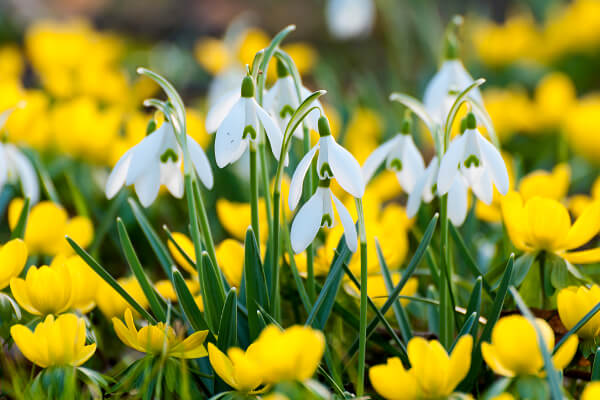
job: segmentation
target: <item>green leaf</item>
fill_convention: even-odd
[[[398,298],[393,304],[394,313],[400,329],[402,336],[406,343],[413,337],[411,325],[407,315]],[[387,291],[389,293],[392,291],[394,286],[391,274],[383,256],[381,248],[378,240],[376,237],[375,242],[377,255]]]
[[[448,351],[449,354],[451,354],[459,339],[463,336],[468,334],[472,334],[472,331],[473,327],[476,323],[478,316],[479,315],[475,312],[471,313],[461,328],[455,340]]]
[[[202,289],[202,295],[204,306],[204,313],[209,326],[212,332],[218,332],[219,323],[225,300],[225,296],[219,280],[219,273],[213,265],[207,252],[203,251],[201,257],[201,263],[202,267],[200,271],[202,277],[200,281]]]
[[[27,196],[24,200],[22,208],[16,225],[14,229],[12,230],[10,238],[13,239],[24,239],[30,208],[29,209],[30,200]]]
[[[167,79],[160,75],[152,71],[142,67],[137,68],[138,74],[147,76],[156,82],[164,91],[173,105],[175,109],[177,116],[180,121],[184,126],[181,127],[185,133],[185,124],[186,118],[185,107],[183,102],[177,91],[173,86]]]
[[[484,290],[493,298],[493,294],[490,286],[485,278],[483,273],[477,264],[471,253],[467,247],[462,236],[458,230],[453,224],[449,224],[450,232],[459,251],[468,268],[469,268],[472,274],[476,277],[482,276],[482,282]]]
[[[246,294],[246,304],[248,311],[248,321],[250,337],[252,341],[257,338],[261,330],[257,314],[258,308],[269,309],[269,301],[267,284],[260,258],[258,247],[254,233],[250,227],[246,232],[245,245],[245,255],[244,270]]]
[[[172,266],[175,264],[166,247],[157,234],[144,214],[140,207],[134,199],[129,198],[128,201],[135,217],[144,234],[158,259],[167,277],[171,280]]]
[[[69,169],[65,174],[66,179],[77,214],[78,215],[88,217],[89,213],[87,206],[87,202],[76,183],[72,173]]]
[[[48,171],[44,165],[41,161],[38,154],[31,150],[25,150],[24,153],[28,155],[39,175],[42,184],[42,188],[47,197],[53,202],[57,204],[61,204],[60,199],[57,192],[53,182]]]
[[[178,298],[178,302],[182,307],[185,316],[191,327],[196,331],[209,330],[209,336],[213,336],[206,321],[187,285],[181,273],[174,267],[172,274],[173,278],[173,285]]]
[[[222,311],[219,325],[217,346],[221,351],[226,352],[231,347],[237,346],[237,295],[236,288],[234,287],[230,289],[228,294]]]
[[[533,376],[519,376],[515,381],[515,387],[520,399],[547,399],[549,396],[548,387],[543,379]]]
[[[517,287],[521,284],[527,275],[531,266],[537,257],[537,253],[525,253],[519,257],[515,260],[514,269],[513,275],[511,281],[511,285]]]
[[[92,257],[88,253],[69,237],[67,235],[66,239],[71,246],[78,255],[108,284],[135,310],[144,318],[153,324],[157,323],[156,319],[150,314],[130,296],[125,289]]]
[[[599,381],[600,379],[600,347],[596,349],[592,368],[591,379],[593,381]]]
[[[129,266],[139,283],[154,315],[158,318],[159,321],[165,322],[166,313],[160,302],[157,294],[153,286],[150,282],[143,269],[130,239],[124,224],[121,218],[117,218],[117,228],[121,246]]]
[[[257,91],[256,93],[257,101],[261,106],[262,104],[263,91],[265,87],[265,83],[267,76],[267,72],[269,63],[274,53],[279,45],[288,34],[295,30],[295,25],[288,25],[277,34],[275,36],[271,41],[267,47],[263,50],[264,52],[258,69],[256,78],[257,82]]]
[[[318,98],[327,93],[325,90],[319,90],[312,93],[308,96],[302,102],[294,112],[288,123],[284,132],[284,140],[286,144],[292,139],[292,134],[302,122],[315,108],[318,109],[318,107],[310,107]],[[285,146],[286,151],[288,146]],[[284,149],[282,146],[282,150]]]
[[[534,316],[524,302],[514,287],[510,287],[510,291],[517,305],[521,312],[529,321],[536,330],[538,345],[542,354],[544,362],[544,365],[550,387],[550,392],[552,400],[562,400],[561,382],[559,374],[555,368],[549,351],[546,343]]]

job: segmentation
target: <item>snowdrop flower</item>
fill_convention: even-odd
[[[411,124],[408,118],[403,123],[401,132],[392,139],[384,143],[369,156],[362,167],[362,173],[365,183],[370,180],[377,169],[384,161],[387,169],[395,172],[399,182],[402,187],[407,193],[411,193],[418,179],[423,173],[425,169],[423,158],[417,148],[410,133]]]
[[[341,40],[345,40],[368,35],[372,30],[375,20],[375,4],[373,0],[328,0],[325,12],[327,25],[331,34],[336,38]]]
[[[300,199],[304,178],[308,170],[318,149],[319,151],[317,162],[317,172],[320,180],[330,179],[335,178],[342,188],[354,197],[359,198],[363,196],[365,190],[365,186],[361,173],[360,166],[352,154],[336,142],[330,131],[329,123],[326,117],[323,116],[318,119],[318,128],[320,136],[319,140],[315,146],[305,155],[299,163],[295,171],[290,184],[290,193],[288,199],[289,206],[291,210],[295,209]]]
[[[321,227],[333,228],[335,219],[333,205],[334,204],[344,229],[344,235],[347,246],[354,253],[357,249],[357,234],[353,220],[347,209],[342,203],[332,192],[330,188],[330,179],[320,179],[318,188],[313,195],[300,209],[296,215],[292,224],[290,237],[292,248],[296,254],[305,250],[314,239]]]
[[[218,167],[222,168],[238,160],[246,150],[250,141],[256,141],[258,137],[258,120],[262,123],[271,146],[272,151],[276,159],[279,159],[282,143],[282,133],[274,119],[254,100],[254,84],[250,76],[246,76],[242,81],[241,90],[241,97],[237,98],[220,124],[217,130],[215,142],[215,156]],[[233,102],[233,97],[228,100]]]
[[[423,102],[428,113],[437,124],[443,125],[448,114],[458,94],[465,90],[469,86],[474,83],[474,80],[465,68],[460,60],[456,57],[445,60],[439,70],[434,76],[428,84],[425,90]],[[480,105],[483,105],[483,99],[479,88],[474,88],[469,93],[470,99]]]
[[[448,193],[456,178],[459,173],[465,178],[465,182],[472,190],[476,196],[486,204],[490,204],[493,197],[493,183],[503,196],[508,192],[509,180],[506,166],[498,149],[482,136],[476,127],[475,115],[470,112],[466,118],[466,130],[451,142],[440,163],[440,170],[437,181],[438,192],[442,195]]]
[[[264,100],[265,107],[274,117],[282,131],[284,131],[293,114],[300,104],[296,90],[294,80],[285,65],[278,59],[277,62],[277,72],[278,78],[274,85],[269,89],[265,95]],[[318,130],[318,121],[319,115],[324,113],[323,108],[320,102],[317,99],[314,104],[320,109],[321,113],[316,110],[312,111],[306,118],[305,121],[310,130]],[[307,98],[311,93],[310,90],[302,86],[300,90],[300,94],[303,99]],[[304,134],[300,125],[293,133],[295,137],[302,139]]]
[[[439,162],[437,156],[434,156],[424,173],[418,179],[413,189],[409,194],[406,211],[408,217],[411,218],[416,215],[422,200],[426,203],[430,203],[437,193],[436,183],[439,169]],[[464,178],[461,174],[456,174],[448,192],[448,204],[447,206],[448,216],[454,226],[460,226],[465,220],[468,208],[468,188]]]
[[[39,199],[40,192],[38,180],[36,172],[31,162],[15,145],[7,143],[0,143],[0,190],[6,182],[20,182],[24,196],[29,198],[32,204],[37,203]],[[11,114],[16,108],[21,108],[24,104],[20,104],[15,107],[10,108],[0,113],[0,128],[1,130]]]
[[[157,196],[161,185],[165,185],[175,198],[182,198],[184,191],[184,182],[182,168],[183,152],[177,141],[172,125],[168,122],[164,122],[160,127],[148,135],[139,143],[127,151],[116,164],[107,181],[105,191],[108,199],[114,197],[123,185],[134,185],[136,193],[141,203],[145,207],[150,206]],[[193,166],[204,185],[210,189],[213,185],[213,176],[209,162],[203,150],[197,142],[187,134],[186,136],[187,144]]]

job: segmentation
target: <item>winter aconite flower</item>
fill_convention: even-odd
[[[142,141],[126,152],[116,164],[109,177],[106,184],[106,195],[109,199],[115,196],[123,185],[134,185],[137,196],[144,207],[148,207],[156,199],[161,185],[165,185],[172,195],[180,199],[184,192],[184,181],[182,168],[183,158],[183,152],[177,140],[172,125],[168,122],[164,122],[160,127],[145,137]],[[213,176],[209,162],[202,148],[191,136],[185,135],[192,164],[203,184],[210,189],[213,185]]]
[[[237,347],[233,347],[227,350],[227,354],[224,353],[213,344],[209,342],[208,347],[209,360],[216,374],[226,383],[237,391],[242,392],[254,392],[262,382],[262,366],[258,365],[253,355],[257,347],[252,343],[246,351]]]
[[[34,315],[60,314],[69,309],[72,303],[72,293],[73,293],[71,276],[68,267],[63,263],[51,266],[44,265],[40,267],[31,266],[27,271],[25,278],[12,278],[10,282],[11,291],[15,299],[23,309]]]
[[[562,289],[558,294],[557,301],[558,312],[563,325],[570,330],[589,312],[600,302],[600,287],[595,284],[589,288],[585,286],[573,286]],[[575,333],[582,339],[593,339],[600,334],[600,314],[596,314]]]
[[[130,307],[129,303],[117,292],[109,284],[102,280],[99,285],[96,295],[96,304],[106,318],[110,318],[118,316],[121,317],[129,306]],[[124,278],[119,278],[117,281],[134,300],[144,308],[148,307],[148,301],[139,283],[135,277],[126,277]],[[133,315],[137,318],[139,316],[136,311]]]
[[[77,255],[67,256],[59,255],[53,259],[50,268],[60,268],[60,264],[67,268],[71,281],[72,287],[71,308],[85,314],[93,309],[96,305],[95,301],[100,279],[98,275],[90,268],[82,258]]]
[[[156,355],[164,353],[170,357],[189,359],[204,357],[208,354],[203,344],[209,331],[200,331],[196,332],[184,339],[177,336],[172,327],[164,325],[161,321],[155,325],[147,325],[138,330],[135,326],[131,310],[128,308],[124,313],[125,324],[119,319],[115,317],[112,320],[115,331],[120,340],[126,345],[140,352]]]
[[[600,382],[596,381],[591,381],[593,382],[588,383],[585,388],[580,398],[580,400],[594,400],[600,398]]]
[[[27,222],[24,239],[30,253],[52,255],[63,254],[68,255],[73,253],[72,249],[64,237],[69,236],[82,247],[86,247],[91,243],[94,233],[94,228],[89,218],[81,216],[70,218],[63,207],[50,201],[42,201],[31,208]],[[11,201],[8,212],[8,219],[11,230],[16,227],[24,202],[20,197]]]
[[[446,398],[452,394],[459,383],[464,379],[470,369],[473,340],[470,335],[464,335],[459,339],[450,356],[437,340],[428,341],[420,337],[416,337],[410,340],[407,347],[409,359],[412,367],[408,370],[405,369],[400,359],[396,357],[387,359],[387,364],[376,365],[372,367],[369,372],[371,382],[376,391],[386,399],[394,400],[399,399],[403,400],[434,399]]]
[[[254,99],[254,82],[250,76],[246,76],[242,81],[241,90],[241,95],[228,110],[222,105],[217,106],[224,107],[218,111],[224,117],[218,126],[215,141],[215,156],[218,167],[222,168],[238,160],[242,155],[250,143],[259,140],[259,121],[263,125],[274,156],[278,161],[280,155],[283,137],[282,133],[277,123]]]
[[[496,374],[511,377],[519,375],[540,375],[543,371],[544,363],[535,328],[525,317],[518,315],[511,315],[498,320],[492,331],[491,343],[484,342],[481,347],[482,355],[487,364]],[[553,355],[552,360],[554,367],[558,370],[564,369],[572,359],[577,349],[578,340],[576,335],[572,335]],[[555,343],[555,337],[552,329],[544,319],[536,319],[537,326],[541,333],[548,351],[552,353]]]
[[[572,225],[569,214],[565,206],[553,199],[535,196],[524,202],[520,194],[511,191],[502,200],[502,212],[505,225],[512,243],[519,249],[526,252],[532,252],[543,250],[554,253],[572,263],[593,263],[600,260],[600,248],[572,251],[588,243],[600,230],[600,201],[595,201],[587,206],[580,217],[578,217]]]
[[[27,248],[24,242],[20,239],[14,239],[9,241],[0,247],[0,290],[8,286],[12,278],[18,277],[25,266],[28,254]]]
[[[508,192],[509,186],[508,172],[501,155],[497,148],[480,134],[477,129],[475,115],[470,112],[466,118],[466,130],[451,142],[441,161],[437,182],[438,192],[442,195],[448,193],[451,188],[457,174],[461,174],[475,195],[486,204],[491,204],[493,196],[492,182],[503,196]]]
[[[196,267],[189,262],[191,261],[195,263],[195,250],[193,242],[188,236],[183,233],[173,231],[172,236],[177,245],[173,244],[172,241],[168,241],[167,245],[170,252],[177,264],[185,269],[189,273],[193,275],[197,274]],[[181,253],[185,253],[186,257]]]
[[[571,172],[569,165],[564,162],[555,166],[551,172],[540,170],[533,171],[521,179],[518,187],[518,191],[521,195],[524,201],[536,196],[550,198],[559,201],[566,197],[569,188]]]
[[[94,353],[96,349],[96,343],[86,345],[86,332],[85,321],[72,314],[63,314],[55,319],[53,315],[48,315],[43,322],[38,323],[33,332],[28,327],[19,324],[11,327],[11,335],[17,346],[28,360],[43,368],[54,366],[79,366],[86,362]]]

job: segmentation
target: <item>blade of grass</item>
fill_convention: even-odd
[[[14,229],[12,230],[10,238],[13,239],[24,239],[29,212],[30,199],[27,196],[24,200],[22,208],[16,225]]]

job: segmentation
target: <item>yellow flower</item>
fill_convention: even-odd
[[[213,75],[215,75],[222,71],[231,63],[229,51],[224,42],[218,39],[212,38],[205,38],[200,40],[195,44],[194,51],[194,55],[199,64],[206,70]]]
[[[65,235],[69,236],[82,247],[86,247],[92,242],[94,231],[93,226],[89,218],[79,216],[69,219],[67,213],[63,207],[50,201],[42,201],[31,208],[26,227],[24,239],[30,253],[40,253],[50,255],[56,255],[60,254],[69,255],[74,252],[66,240]],[[17,198],[10,202],[8,213],[9,224],[12,231],[16,227],[23,205],[23,199]]]
[[[73,366],[79,366],[86,362],[94,353],[96,349],[96,343],[86,345],[86,334],[85,321],[72,314],[62,314],[55,319],[53,315],[48,315],[44,321],[37,324],[33,333],[28,327],[19,324],[11,327],[11,335],[16,345],[28,360],[43,368],[68,365]]]
[[[239,288],[241,284],[244,264],[244,260],[245,248],[243,243],[233,239],[226,239],[216,246],[216,255],[219,266],[230,286]]]
[[[28,254],[27,248],[24,242],[20,239],[13,239],[0,247],[0,290],[8,286],[12,278],[18,277],[25,266]]]
[[[98,288],[96,296],[96,303],[101,312],[105,315],[106,318],[111,318],[117,316],[122,316],[125,310],[130,306],[109,284],[102,280]],[[148,302],[140,285],[135,277],[119,278],[117,281],[134,300],[144,308],[148,308]],[[140,316],[134,311],[136,318]]]
[[[205,149],[210,143],[212,136],[207,133],[204,125],[205,116],[199,112],[194,109],[187,108],[186,111],[186,124],[187,132],[201,147]]]
[[[502,200],[502,211],[505,225],[512,243],[519,249],[528,252],[543,250],[552,252],[572,263],[592,263],[600,260],[600,248],[576,251],[568,251],[581,247],[594,237],[600,230],[600,201],[594,202],[587,207],[579,218],[572,224],[567,209],[562,204],[555,200],[536,196],[531,198],[524,203],[520,195],[515,192],[509,192]]]
[[[227,355],[222,352],[213,343],[208,343],[208,352],[211,365],[218,376],[226,383],[237,391],[252,393],[262,382],[262,366],[256,363],[252,353],[257,349],[254,344],[250,345],[246,351],[236,347],[228,348]]]
[[[537,119],[541,126],[550,129],[555,129],[559,127],[570,107],[574,105],[576,101],[576,90],[573,83],[568,76],[562,73],[556,72],[547,75],[539,82],[535,90],[535,101],[536,105]]]
[[[247,229],[251,224],[251,208],[250,203],[242,203],[232,202],[222,198],[217,200],[216,205],[216,211],[220,222],[227,232],[240,241],[244,241]],[[259,223],[260,235],[256,238],[263,244],[268,236],[268,222],[264,200],[260,198],[259,203]]]
[[[282,331],[274,325],[268,325],[261,333],[257,340],[253,343],[252,358],[260,367],[263,383],[268,384],[274,384],[279,382],[292,380],[305,381],[313,376],[322,358],[325,347],[325,337],[320,331],[304,326],[295,325]]]
[[[589,161],[597,165],[600,163],[600,137],[592,132],[589,127],[600,125],[600,94],[592,94],[585,97],[572,107],[566,113],[563,127],[570,145],[575,152],[583,156]]]
[[[600,201],[600,177],[597,177],[592,185],[592,187],[589,196],[584,194],[578,194],[571,196],[568,200],[568,206],[569,210],[575,217],[579,217],[583,212],[587,206],[594,201]]]
[[[331,257],[327,257],[328,250],[326,246],[320,246],[316,251],[315,257],[313,259],[313,272],[316,277],[322,276],[326,276],[329,272],[331,261]],[[294,255],[294,260],[300,276],[307,278],[307,262],[306,251],[298,254]],[[289,257],[287,253],[285,255],[287,261],[289,261]]]
[[[30,266],[27,272],[25,279],[19,278],[12,278],[10,282],[11,291],[15,299],[23,309],[34,315],[59,314],[68,310],[72,303],[72,282],[69,270],[65,264],[59,264],[51,267],[44,265],[38,268],[34,266]]]
[[[252,64],[255,54],[269,45],[270,39],[268,35],[264,31],[257,28],[249,28],[244,33],[239,42],[238,49],[238,59],[241,65]]]
[[[567,163],[562,163],[555,166],[551,172],[541,170],[533,171],[521,179],[518,190],[523,200],[526,201],[533,197],[537,196],[550,198],[559,201],[565,197],[568,191],[571,173],[570,168]]]
[[[18,47],[14,45],[5,45],[0,48],[0,80],[15,80],[19,79],[24,69],[24,64],[23,57]]]
[[[366,191],[372,193],[382,201],[388,201],[400,195],[402,191],[402,189],[398,182],[396,175],[393,171],[386,169],[373,178],[368,184]]]
[[[391,400],[407,400],[447,398],[467,374],[470,367],[473,341],[471,335],[464,335],[458,341],[450,356],[437,340],[428,341],[420,337],[416,337],[410,340],[407,347],[409,360],[412,367],[406,371],[399,358],[391,358],[387,360],[387,364],[373,366],[369,372],[371,382],[376,391],[385,398]]]
[[[483,342],[481,349],[483,358],[491,369],[497,374],[509,377],[520,375],[541,375],[544,363],[534,326],[524,317],[519,315],[511,315],[498,320],[492,331],[491,343]],[[572,359],[577,349],[578,340],[576,335],[572,335],[559,349],[552,358],[553,364],[558,371],[564,369]],[[537,318],[536,322],[542,334],[547,349],[551,353],[555,344],[555,337],[552,329],[545,320]]]
[[[389,293],[386,287],[384,277],[380,275],[370,275],[367,279],[367,289],[368,295],[378,307],[382,307],[389,297]],[[401,296],[413,296],[417,292],[418,286],[418,278],[410,277],[402,289],[400,293]],[[360,292],[356,286],[351,282],[350,282],[344,286],[345,290],[350,294],[356,297],[360,297]],[[394,285],[398,284],[401,278],[401,274],[398,272],[392,274],[392,280]],[[410,299],[400,299],[402,305],[405,306],[409,303]]]
[[[120,340],[126,345],[140,352],[157,355],[164,352],[166,356],[187,359],[206,357],[207,352],[203,344],[208,333],[207,330],[195,332],[185,339],[177,336],[174,330],[170,326],[166,326],[161,322],[155,325],[148,325],[143,327],[138,331],[135,326],[131,310],[127,308],[124,315],[126,325],[119,319],[114,316],[112,320],[115,331]]]
[[[599,398],[600,398],[600,382],[594,381],[587,384],[581,396],[580,400],[595,400]]]
[[[191,260],[195,263],[196,262],[195,251],[194,245],[191,239],[186,235],[182,233],[178,232],[173,232],[172,236],[176,243],[187,256]],[[167,245],[169,250],[171,254],[174,258],[177,264],[185,269],[189,273],[193,275],[197,275],[197,271],[195,266],[190,263],[171,241],[168,241]]]
[[[294,43],[286,44],[282,46],[282,50],[289,54],[293,60],[300,75],[302,76],[306,74],[311,72],[316,62],[318,56],[317,52],[310,44],[301,42],[296,42]]]
[[[178,298],[174,288],[170,280],[162,280],[155,283],[155,288],[162,297],[173,302],[177,302]],[[194,280],[184,280],[191,294],[194,294],[198,292],[200,288],[198,282]]]
[[[568,329],[572,329],[594,306],[600,302],[600,287],[594,284],[589,289],[585,286],[577,287],[573,286],[562,289],[558,294],[557,299],[557,307],[560,318],[564,326]],[[577,335],[583,339],[594,339],[600,332],[600,314],[596,314],[582,327],[577,331]]]
[[[64,265],[68,269],[72,285],[71,304],[71,308],[79,311],[82,313],[86,313],[92,310],[96,305],[95,301],[100,279],[98,275],[77,255],[69,256],[59,255],[52,260],[50,268],[59,268],[60,265]]]
[[[487,89],[483,92],[484,102],[487,110],[491,118],[494,122],[494,126],[498,137],[501,142],[505,142],[515,133],[535,134],[539,132],[539,125],[536,120],[535,105],[525,89],[517,87],[512,87],[508,88],[493,88]]]

